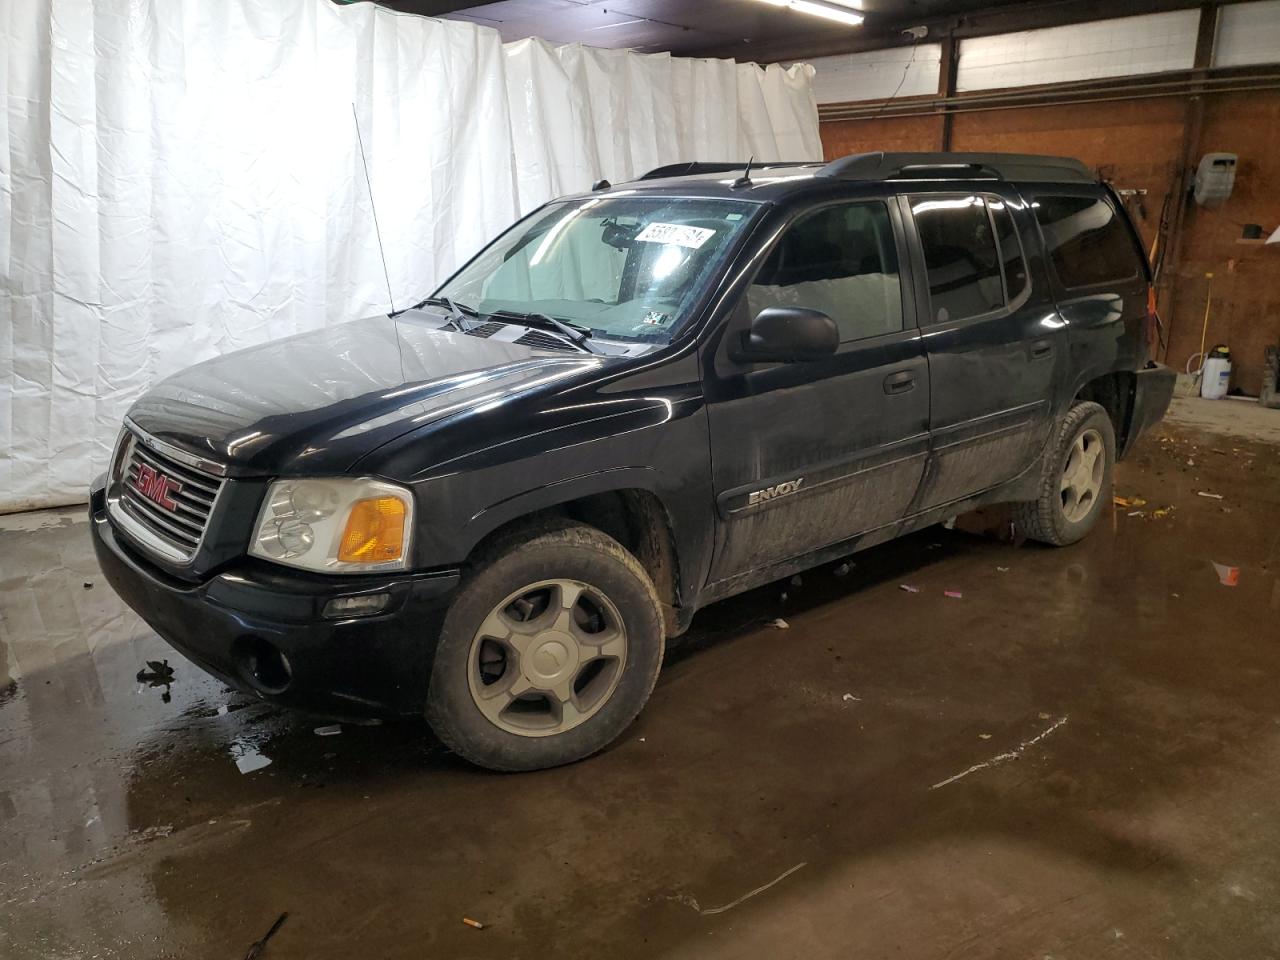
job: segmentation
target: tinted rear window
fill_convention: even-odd
[[[1109,203],[1100,198],[1039,196],[1033,205],[1044,236],[1045,244],[1059,279],[1067,288],[1084,287],[1134,278],[1140,270],[1137,252],[1128,230]]]
[[[990,218],[982,196],[913,198],[912,208],[923,250],[928,274],[932,312],[930,323],[944,323],[987,313],[1002,308],[1005,304],[1000,262]]]

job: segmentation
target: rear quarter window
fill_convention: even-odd
[[[1127,227],[1107,200],[1096,197],[1039,196],[1032,204],[1044,238],[1045,248],[1059,281],[1067,288],[1087,287],[1133,279],[1139,275],[1141,268],[1136,248]]]

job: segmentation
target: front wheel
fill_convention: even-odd
[[[1074,406],[1060,423],[1050,448],[1046,451],[1039,499],[1015,504],[1015,523],[1028,538],[1057,546],[1078,542],[1092,529],[1109,497],[1116,446],[1113,426],[1105,409],[1095,402],[1083,402]]]
[[[650,695],[662,660],[664,644],[663,622],[654,586],[636,559],[611,537],[584,525],[568,525],[508,541],[483,558],[445,618],[428,690],[427,717],[436,735],[458,754],[480,766],[506,771],[532,770],[573,762],[605,748],[633,721]]]

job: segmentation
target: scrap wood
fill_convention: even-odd
[[[256,960],[261,954],[267,943],[278,931],[288,917],[288,913],[284,911],[276,920],[261,939],[253,943],[250,947],[245,957],[245,960]]]

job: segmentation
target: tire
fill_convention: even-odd
[[[591,527],[566,522],[550,528],[533,529],[495,544],[474,566],[445,618],[429,683],[425,716],[437,736],[457,754],[479,766],[509,772],[548,768],[581,760],[609,746],[634,720],[650,696],[663,660],[665,637],[656,589],[637,559],[612,538]]]
[[[1094,526],[1110,496],[1116,445],[1113,425],[1105,409],[1095,402],[1083,402],[1074,406],[1060,422],[1044,458],[1038,499],[1014,504],[1015,524],[1025,537],[1055,546],[1065,546],[1081,540]],[[1096,449],[1101,467],[1077,472],[1086,457],[1078,454],[1083,445],[1084,450]],[[1086,485],[1092,488],[1087,503],[1080,493]],[[1072,455],[1078,455],[1073,468]],[[1081,479],[1088,473],[1088,481]]]

